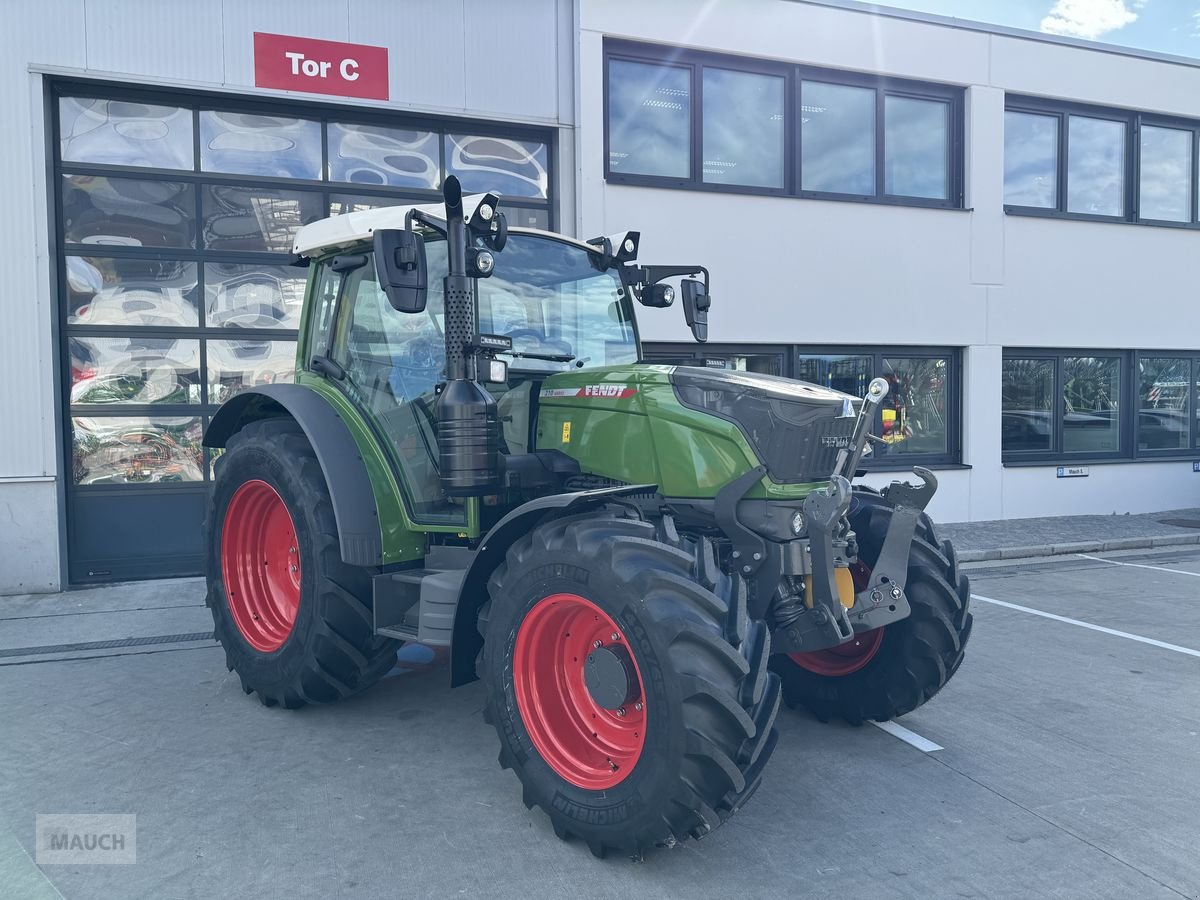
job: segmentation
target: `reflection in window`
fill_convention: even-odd
[[[1004,179],[1006,204],[1018,206],[1053,209],[1057,207],[1058,117],[1008,111],[1005,116]]]
[[[1161,358],[1141,357],[1138,361],[1138,396],[1139,400],[1137,430],[1138,450],[1181,450],[1189,447],[1190,373],[1191,360],[1187,358]]]
[[[466,192],[493,191],[501,196],[546,198],[548,193],[547,145],[540,142],[481,136],[449,134],[447,138],[447,173],[457,176]]]
[[[1124,122],[1070,115],[1068,141],[1067,208],[1069,212],[1099,215],[1120,216],[1124,213],[1125,128]]]
[[[896,96],[886,96],[884,110],[885,129],[884,142],[884,192],[889,195],[935,199],[948,199],[949,127],[949,103]]]
[[[796,379],[827,387],[862,398],[873,375],[873,358],[869,356],[811,356],[801,355],[796,358]]]
[[[192,169],[194,156],[192,112],[188,109],[117,100],[64,97],[59,100],[60,153],[62,161],[175,169]]]
[[[269,252],[290,252],[295,233],[300,226],[325,217],[325,205],[321,193],[221,186],[213,185],[202,188],[202,227],[204,245],[211,249]]]
[[[1116,358],[1090,357],[1067,357],[1063,360],[1064,376],[1063,450],[1070,453],[1097,452],[1115,452],[1119,450],[1120,359]]]
[[[330,198],[330,208],[329,215],[340,215],[386,207],[407,205],[413,203],[411,199],[400,197],[389,197],[366,195],[340,194],[333,194]]]
[[[73,417],[73,482],[78,485],[170,483],[203,481],[202,423],[199,417],[96,417]]]
[[[71,380],[70,399],[71,404],[191,404],[203,402],[199,386],[200,353],[198,340],[138,336],[117,338],[77,336],[69,339]]]
[[[784,79],[780,77],[705,67],[703,71],[703,180],[709,183],[782,188],[784,183]]]
[[[305,278],[302,270],[285,266],[266,266],[254,264],[208,263],[205,267],[206,320],[208,327],[251,328],[298,328],[305,290]]]
[[[686,68],[640,63],[614,59],[609,62],[608,108],[609,166],[612,173],[689,178],[691,171],[691,70]]]
[[[1139,182],[1139,218],[1144,219],[1183,222],[1191,222],[1192,180],[1192,131],[1143,125],[1140,129]]]
[[[942,454],[947,451],[947,402],[948,360],[944,358],[906,358],[884,357],[883,362],[883,377],[889,382],[889,391],[881,407],[881,437],[887,444],[876,448],[876,453],[887,455],[925,453]]]
[[[1049,451],[1052,445],[1055,372],[1055,361],[1051,359],[1025,358],[1004,358],[1002,368],[1002,449],[1004,453],[1026,451]]]
[[[237,112],[202,110],[200,114],[201,150],[201,168],[206,171],[320,180],[322,152],[320,122],[292,117],[255,115]]]
[[[801,84],[801,190],[866,195],[875,195],[875,93],[872,89],[805,81]]]
[[[197,268],[195,263],[172,260],[153,260],[81,256],[68,256],[65,260],[65,279],[69,308],[67,322],[73,325],[123,325],[174,327],[196,327],[199,323],[197,293]]]
[[[208,373],[209,403],[219,404],[245,389],[261,385],[293,382],[295,372],[296,342],[284,340],[209,340],[206,345]]]
[[[83,175],[64,175],[62,186],[62,222],[65,242],[128,247],[192,247],[195,237],[195,214],[194,191],[187,183]]]
[[[515,227],[535,228],[542,230],[549,230],[550,224],[549,211],[545,209],[523,208],[515,208],[502,202],[501,209],[504,213],[509,225]]]
[[[330,180],[335,181],[428,189],[436,189],[440,183],[440,141],[437,133],[332,122],[328,126]]]

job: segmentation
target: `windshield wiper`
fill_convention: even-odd
[[[524,358],[556,362],[567,363],[575,361],[578,357],[568,354],[546,354],[533,352],[517,351],[501,351],[502,354],[511,356],[515,358]]]

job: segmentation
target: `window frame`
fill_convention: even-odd
[[[1196,383],[1200,370],[1200,351],[1180,349],[1154,349],[1120,350],[1092,348],[1038,348],[1004,347],[1001,362],[1011,359],[1047,359],[1055,362],[1051,446],[1049,451],[1038,450],[1016,451],[1005,450],[1001,438],[1001,460],[1003,466],[1048,465],[1066,465],[1091,462],[1112,463],[1164,460],[1191,460],[1200,456],[1200,425],[1196,420],[1196,404],[1200,396]],[[1063,451],[1063,418],[1065,411],[1065,359],[1079,357],[1114,358],[1118,360],[1121,381],[1119,401],[1128,412],[1120,416],[1118,427],[1118,451],[1068,452]],[[1138,427],[1140,415],[1140,399],[1137,384],[1138,365],[1142,358],[1186,359],[1190,361],[1189,404],[1189,440],[1187,448],[1138,449]]]
[[[876,75],[662,45],[605,38],[603,56],[603,172],[606,183],[615,184],[726,193],[963,210],[965,173],[965,89],[959,86]],[[703,71],[705,67],[784,78],[784,175],[782,188],[712,183],[703,180]],[[610,164],[610,62],[614,60],[690,69],[692,115],[690,132],[691,172],[684,178],[613,171]],[[872,195],[802,190],[800,87],[802,81],[872,89],[875,93],[874,151],[875,169],[875,191]],[[886,157],[884,108],[886,95],[947,103],[947,199],[885,194],[884,162]]]
[[[1057,117],[1056,204],[1052,207],[1035,207],[1004,203],[1004,212],[1008,215],[1144,225],[1195,230],[1200,229],[1200,120],[1148,112],[1019,95],[1008,94],[1005,103],[1004,111]],[[1072,116],[1122,122],[1125,126],[1123,205],[1124,212],[1120,215],[1107,215],[1073,212],[1067,210],[1069,145],[1069,121]],[[1143,126],[1187,131],[1192,134],[1190,170],[1192,174],[1190,203],[1191,221],[1183,222],[1141,217],[1141,130]]]

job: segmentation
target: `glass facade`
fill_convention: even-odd
[[[211,455],[200,446],[203,429],[218,405],[248,387],[292,381],[306,270],[290,265],[292,240],[298,227],[332,214],[403,203],[435,201],[445,172],[458,174],[467,190],[497,189],[513,225],[551,227],[549,136],[514,127],[511,134],[464,133],[429,122],[355,121],[343,110],[281,104],[277,113],[198,96],[124,94],[63,86],[55,94],[58,251],[71,479],[68,494],[70,579],[75,582],[201,572],[201,493],[211,479]],[[142,519],[138,510],[159,509],[167,496],[178,498],[178,513],[165,533],[160,519]]]

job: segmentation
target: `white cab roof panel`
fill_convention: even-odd
[[[320,220],[301,227],[297,232],[293,244],[293,252],[298,255],[310,257],[319,255],[326,251],[371,239],[376,230],[403,229],[407,212],[416,209],[439,221],[445,218],[445,207],[443,202],[426,203],[373,209],[339,215]],[[463,197],[464,211],[474,210],[485,195],[478,194]]]

